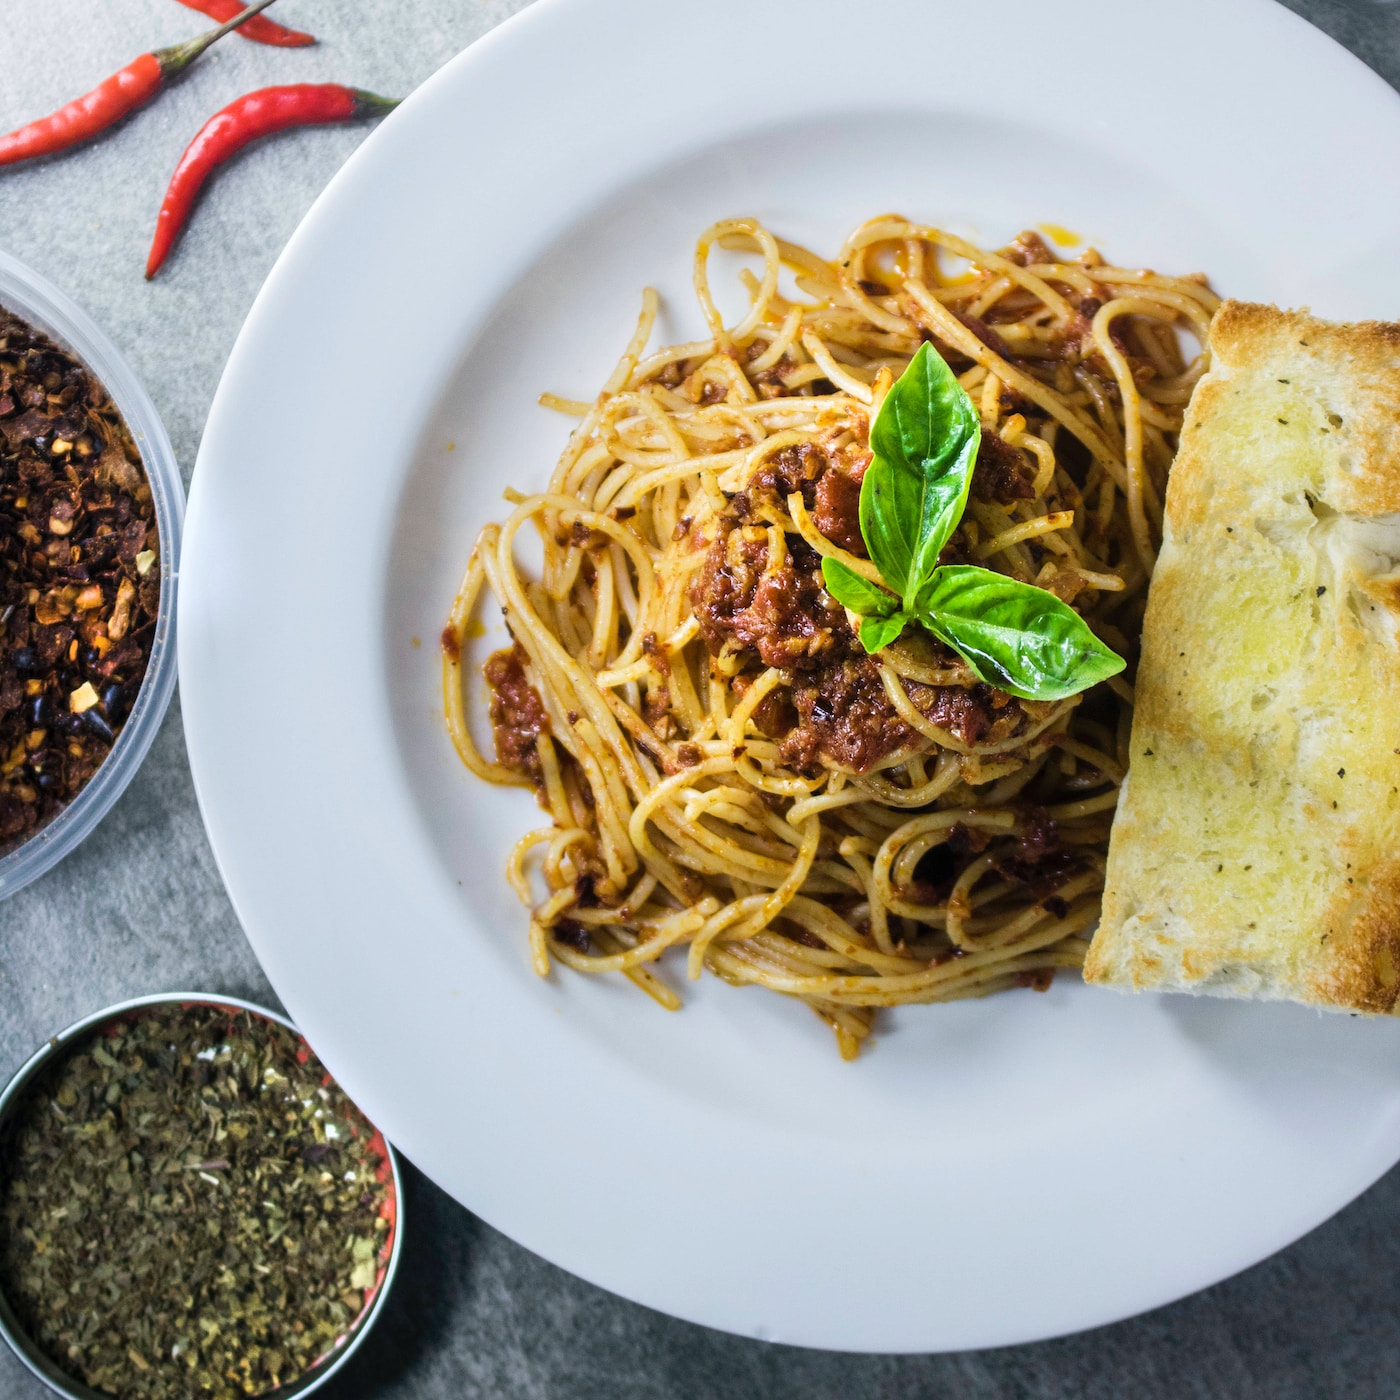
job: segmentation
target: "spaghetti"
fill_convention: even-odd
[[[635,335],[595,401],[541,400],[581,418],[545,492],[509,495],[511,515],[481,531],[443,636],[446,716],[461,761],[488,782],[534,786],[552,822],[519,841],[506,874],[527,908],[534,967],[622,973],[670,1009],[680,1002],[654,966],[667,950],[685,948],[687,969],[803,998],[835,1031],[842,1056],[855,1056],[878,1007],[978,997],[1017,985],[1047,987],[1056,969],[1080,967],[1099,905],[1109,827],[1125,767],[1133,690],[1121,676],[1057,704],[1017,699],[982,683],[956,654],[915,626],[875,657],[863,653],[848,615],[820,585],[823,555],[877,581],[857,524],[870,423],[890,386],[926,339],[945,357],[982,415],[982,437],[967,510],[942,558],[991,568],[1055,592],[1119,652],[1134,658],[1178,429],[1206,352],[1185,359],[1181,331],[1202,345],[1217,300],[1204,280],[1108,266],[1094,251],[1060,261],[1033,232],[994,254],[938,229],[886,215],[860,226],[831,264],[747,218],[718,222],[698,241],[694,279],[708,338],[646,353],[659,300],[647,289]],[[462,649],[484,586],[498,601],[515,644],[486,663],[497,759],[484,757],[468,727]],[[758,252],[763,267],[741,273],[751,304],[736,324],[726,324],[710,292],[708,257],[713,246]],[[516,539],[529,526],[544,550],[538,581],[520,571]]]

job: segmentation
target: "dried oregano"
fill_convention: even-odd
[[[382,1156],[372,1148],[372,1130],[295,1034],[272,1022],[228,1007],[164,1005],[104,1027],[67,1051],[36,1080],[0,1134],[0,1287],[33,1342],[66,1372],[120,1400],[250,1396],[292,1381],[331,1349],[362,1309],[387,1249],[391,1230]]]

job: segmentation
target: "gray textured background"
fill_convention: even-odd
[[[862,1357],[817,1353],[741,1340],[666,1318],[586,1285],[519,1249],[410,1171],[410,1228],[400,1280],[375,1336],[325,1394],[328,1400],[466,1400],[470,1397],[960,1397],[1388,1397],[1400,1392],[1400,1177],[1394,1172],[1335,1219],[1290,1249],[1233,1280],[1154,1314],[1096,1332],[1029,1347],[942,1357]],[[350,129],[311,131],[270,143],[221,174],[169,269],[149,287],[140,276],[163,185],[187,139],[208,114],[242,91],[276,82],[331,80],[402,95],[521,4],[516,0],[284,0],[278,15],[317,31],[324,43],[309,51],[278,51],[229,38],[155,106],[83,153],[0,174],[0,245],[63,287],[90,311],[132,362],[162,413],[187,477],[221,369],[246,311],[288,235],[363,133]],[[56,1028],[103,1005],[137,993],[192,986],[275,1001],[229,907],[204,835],[188,774],[177,700],[146,764],[106,822],[73,857],[0,908],[0,1079]],[[146,48],[198,33],[205,21],[169,0],[0,0],[0,132],[51,109]],[[1400,84],[1400,6],[1383,0],[1292,0],[1291,6],[1342,42],[1393,83]],[[0,1350],[0,1397],[33,1400],[49,1393]]]

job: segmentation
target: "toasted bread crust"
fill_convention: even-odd
[[[1113,828],[1103,918],[1084,971],[1090,982],[1290,999],[1337,1009],[1392,1013],[1400,995],[1400,326],[1386,323],[1335,325],[1273,307],[1226,302],[1211,325],[1212,367],[1193,393],[1167,493],[1165,537],[1146,612],[1128,778]]]

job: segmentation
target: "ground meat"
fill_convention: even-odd
[[[988,737],[998,722],[998,710],[1007,709],[1009,697],[987,685],[980,683],[967,688],[958,686],[911,688],[911,697],[919,709],[935,724],[949,731],[968,747],[973,747]],[[1011,707],[1011,713],[1019,718],[1019,709]]]
[[[1061,849],[1057,828],[1054,821],[1045,808],[1036,806],[1027,810],[1023,831],[1018,839],[1018,855],[1022,860],[1037,861]]]
[[[825,761],[855,771],[866,771],[892,752],[911,745],[918,737],[899,717],[884,692],[877,661],[864,653],[841,608],[821,587],[818,556],[797,538],[788,538],[788,558],[780,569],[765,574],[768,554],[766,540],[746,537],[743,527],[730,518],[710,549],[690,599],[708,647],[716,655],[728,644],[755,653],[755,662],[789,672],[792,684],[766,697],[753,717],[761,732],[782,742],[783,762],[806,771]],[[734,684],[741,694],[751,678],[741,675]]]
[[[817,482],[815,490],[815,508],[812,514],[813,521],[822,535],[837,545],[860,558],[869,558],[859,524],[859,503],[865,468],[863,463],[858,474],[836,468],[824,472]]]
[[[1032,499],[1034,495],[1033,481],[1027,472],[1024,454],[994,434],[984,432],[981,437],[971,483],[971,495],[981,500],[1009,504],[1020,499]]]
[[[827,454],[817,443],[799,443],[782,448],[767,458],[747,483],[746,494],[755,501],[766,495],[784,508],[789,495],[800,492],[808,509],[813,506],[815,482],[828,466]]]
[[[1083,868],[1082,858],[1074,848],[1062,846],[1054,821],[1043,808],[1033,807],[1027,811],[1022,830],[1015,845],[998,854],[992,867],[1005,878],[1030,887],[1037,899],[1059,918],[1067,912],[1067,905],[1053,894],[1072,874]]]
[[[591,939],[587,926],[573,919],[561,918],[552,925],[550,931],[553,938],[558,942],[569,947],[582,954],[591,952]]]
[[[767,544],[763,539],[749,539],[736,529],[733,519],[720,521],[720,529],[709,548],[697,581],[691,589],[690,599],[702,635],[712,654],[719,654],[727,642],[733,639],[747,645],[745,619],[767,559]]]
[[[916,865],[913,880],[901,892],[902,897],[914,903],[934,906],[946,903],[958,877],[970,862],[968,858],[980,855],[992,843],[992,834],[984,829],[958,823],[951,828],[948,838],[925,852]]]
[[[771,691],[758,704],[753,713],[753,723],[768,738],[781,739],[788,735],[799,722],[799,714],[792,700],[789,688],[781,686]],[[755,677],[741,675],[735,678],[734,684],[735,692],[741,696]]]
[[[744,521],[766,502],[785,512],[788,496],[798,492],[818,529],[830,541],[862,558],[868,557],[859,524],[859,491],[872,454],[865,448],[848,445],[830,451],[817,441],[786,446],[765,460],[733,503],[737,517]]]
[[[1094,294],[1071,293],[1070,299],[1076,309],[1059,330],[1058,345],[1061,354],[1083,356],[1094,372],[1107,381],[1110,394],[1116,391],[1116,382],[1111,368],[1097,351],[1092,322],[1104,303],[1113,298],[1111,288],[1095,283]],[[1141,383],[1156,376],[1155,365],[1133,354],[1123,331],[1120,321],[1115,320],[1109,326],[1109,339],[1127,359],[1137,381]]]
[[[1013,358],[1011,349],[998,333],[978,317],[955,310],[952,314],[989,349],[1007,361]]]
[[[912,746],[920,736],[901,719],[886,695],[875,658],[853,652],[838,664],[821,670],[815,676],[796,678],[790,692],[800,720],[782,742],[780,756],[785,764],[804,772],[815,767],[819,758],[854,772],[867,772],[889,754]]]
[[[1093,350],[1094,342],[1092,319],[1098,308],[1091,300],[1080,304],[1091,307],[1088,311],[1078,310],[1072,313],[1059,330],[1057,348],[1060,354],[1066,356],[1081,356]]]
[[[1039,233],[1031,230],[1021,232],[1013,242],[1002,250],[1002,256],[1011,262],[1023,267],[1032,265],[1052,263],[1058,260],[1051,252]]]
[[[799,540],[788,540],[788,557],[779,569],[767,572],[768,554],[766,540],[747,538],[740,527],[721,532],[711,546],[690,600],[708,648],[717,655],[728,641],[757,652],[764,665],[787,669],[810,669],[841,652],[853,637],[842,609],[821,586],[816,553]]]
[[[972,854],[981,854],[991,844],[992,834],[984,828],[972,827],[957,822],[951,829],[946,845],[953,853],[961,855]]]
[[[751,373],[749,377],[761,398],[769,400],[784,396],[788,393],[783,379],[799,367],[799,363],[785,354],[777,363],[766,369]]]
[[[489,712],[498,762],[528,777],[537,790],[543,788],[543,776],[535,742],[538,735],[549,732],[548,720],[539,694],[526,678],[524,668],[525,652],[517,645],[491,654],[483,669],[491,694]]]
[[[669,687],[664,685],[650,687],[643,697],[642,710],[643,718],[657,736],[664,741],[669,741],[676,734],[676,723],[670,712],[671,702]]]

